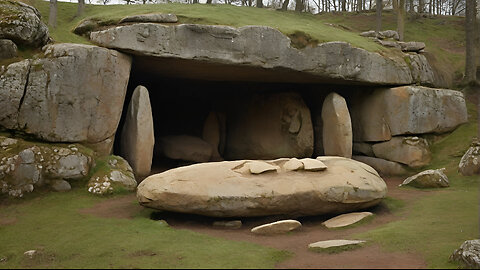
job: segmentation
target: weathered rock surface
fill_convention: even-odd
[[[325,221],[326,222],[322,222],[323,225],[328,228],[334,228],[345,227],[353,224],[358,222],[367,217],[374,215],[370,212],[356,212],[354,213],[349,213],[340,215]]]
[[[400,164],[396,162],[390,161],[384,159],[372,157],[364,156],[353,156],[352,159],[362,162],[374,168],[380,175],[385,176],[390,176],[403,175],[407,173],[407,170]]]
[[[412,75],[415,82],[419,83],[426,82],[432,82],[427,85],[434,85],[435,80],[436,81],[434,72],[433,72],[432,68],[429,63],[425,56],[421,54],[409,54],[407,55],[410,61],[410,65],[409,65],[412,71]]]
[[[437,89],[415,86],[406,86],[402,87],[375,90],[371,95],[366,95],[353,103],[351,109],[353,132],[355,141],[387,141],[393,136],[408,134],[441,133],[453,130],[458,126],[467,121],[467,112],[465,100],[463,94],[458,91],[442,89]]]
[[[153,13],[151,14],[144,14],[128,16],[121,19],[119,23],[133,22],[138,23],[176,23],[178,20],[176,15],[175,14]]]
[[[322,136],[325,155],[332,156],[340,156],[348,158],[351,158],[352,154],[352,148],[353,138],[350,114],[345,99],[341,96],[335,93],[331,93],[325,98],[322,109],[322,113],[323,129]]]
[[[171,159],[178,160],[190,161],[199,162],[208,162],[212,155],[212,146],[208,143],[201,139],[197,137],[186,135],[174,135],[168,136],[160,137],[157,143],[156,150],[164,156]]]
[[[16,44],[10,40],[6,39],[0,39],[0,60],[5,59],[9,59],[17,56],[18,52]]]
[[[68,186],[65,180],[73,180],[81,178],[87,175],[90,169],[93,159],[90,155],[91,151],[80,145],[73,144],[63,146],[40,144],[19,139],[14,139],[0,136],[0,192],[13,197],[23,197],[24,193],[34,191],[35,188],[48,184],[55,190],[67,190]]]
[[[27,82],[30,67],[30,63],[29,59],[24,61],[9,64],[6,69],[0,68],[0,125],[8,129],[14,129],[18,127],[18,114],[20,106],[20,103],[24,94],[24,90]]]
[[[471,146],[465,153],[462,157],[459,164],[459,169],[458,169],[461,174],[465,176],[469,176],[477,174],[480,174],[480,142],[474,142]]]
[[[262,94],[256,94],[244,101],[238,101],[228,118],[227,142],[226,146],[225,155],[227,159],[271,159],[290,156],[295,157],[311,157],[313,150],[313,129],[309,110],[302,98],[298,93],[286,92],[288,93]]]
[[[89,35],[91,31],[95,30],[98,26],[99,27],[98,21],[91,19],[88,19],[81,21],[75,28],[73,31],[75,34],[80,35],[88,34]]]
[[[352,211],[369,207],[378,204],[386,195],[387,188],[385,182],[380,178],[375,170],[367,165],[353,160],[339,157],[321,157],[317,158],[328,166],[325,171],[307,172],[302,170],[288,171],[283,167],[289,159],[285,158],[271,161],[263,161],[271,165],[280,167],[277,171],[271,171],[259,174],[251,174],[248,167],[252,161],[234,161],[212,162],[176,168],[165,172],[147,177],[137,188],[137,197],[141,205],[156,209],[221,217],[246,216],[257,216],[283,214],[294,216],[300,216]]]
[[[18,45],[23,44],[29,46],[40,47],[46,44],[49,38],[48,28],[41,20],[41,16],[38,10],[33,7],[18,1],[6,0],[0,0],[0,14],[2,14],[2,20],[0,20],[0,39],[9,39],[13,41]]]
[[[303,166],[303,170],[308,171],[319,171],[326,170],[327,168],[327,166],[321,161],[316,159],[308,158],[304,158],[299,161],[302,162]]]
[[[325,249],[337,247],[343,247],[353,245],[357,245],[365,243],[367,241],[359,240],[345,240],[341,239],[339,240],[331,240],[321,241],[309,244],[308,247],[310,249]]]
[[[47,46],[44,53],[46,57],[30,61],[24,61],[9,65],[0,78],[0,85],[7,89],[0,94],[0,108],[6,108],[6,114],[2,114],[1,125],[7,128],[19,130],[35,136],[44,140],[58,142],[78,142],[97,143],[113,136],[117,128],[120,118],[128,80],[130,72],[131,58],[116,51],[93,46],[74,44],[56,44]]]
[[[257,234],[261,234],[265,235],[272,234],[277,234],[286,233],[292,231],[301,227],[302,226],[300,222],[296,220],[283,220],[275,222],[266,224],[255,227],[251,229],[251,232]]]
[[[448,187],[449,185],[448,177],[444,173],[445,168],[440,169],[432,170],[427,170],[407,178],[400,186],[408,185],[421,188],[427,188]]]
[[[399,35],[397,31],[391,30],[383,30],[385,31],[380,31],[379,33],[381,37],[386,38],[390,38],[398,41],[399,39]]]
[[[139,176],[145,176],[150,173],[153,156],[154,145],[155,141],[153,119],[152,112],[148,90],[142,86],[137,86],[134,91],[127,111],[124,125],[122,129],[121,138],[121,154],[129,163],[132,167],[135,174]]]
[[[88,192],[99,195],[115,193],[115,192],[125,190],[134,191],[137,185],[132,169],[126,160],[118,156],[106,156],[101,161],[105,167],[98,169],[96,173],[92,175],[87,185]]]
[[[401,47],[402,51],[409,52],[419,52],[419,51],[424,49],[425,47],[425,43],[421,42],[417,42],[411,41],[413,42],[398,42],[398,43]]]
[[[391,161],[402,163],[414,168],[424,166],[429,164],[431,160],[431,154],[427,140],[417,137],[394,137],[389,141],[376,144],[372,146],[374,153],[376,157],[385,159]]]
[[[460,263],[462,267],[469,269],[480,269],[480,239],[476,239],[472,240],[468,240],[463,243],[462,244],[459,249],[455,250],[450,257],[450,261],[455,261]]]
[[[91,33],[90,37],[92,41],[102,46],[145,56],[164,57],[170,57],[189,60],[198,59],[212,63],[217,63],[233,65],[242,65],[242,67],[260,67],[267,70],[282,69],[314,76],[303,76],[300,81],[365,83],[381,85],[390,85],[409,84],[414,82],[412,73],[404,59],[400,58],[389,58],[361,49],[352,47],[346,42],[330,42],[300,50],[290,47],[290,39],[277,30],[269,27],[261,26],[248,26],[237,28],[226,26],[184,24],[171,26],[149,23],[144,23],[116,27]],[[281,76],[280,81],[299,81],[299,76]],[[265,80],[265,77],[258,77],[259,80]]]

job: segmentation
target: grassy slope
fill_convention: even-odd
[[[14,217],[18,220],[13,225],[0,225],[1,244],[0,249],[0,268],[140,268],[273,268],[276,263],[289,255],[284,252],[244,242],[234,242],[195,233],[190,231],[173,229],[148,218],[151,210],[145,209],[134,219],[106,219],[78,213],[79,209],[90,207],[104,199],[86,193],[83,187],[78,187],[69,193],[48,193],[5,207],[0,206],[0,221],[8,217]],[[32,260],[24,257],[23,253],[30,249],[40,250],[43,254]]]

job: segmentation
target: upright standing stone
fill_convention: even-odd
[[[350,158],[352,157],[352,146],[353,140],[351,120],[348,108],[345,99],[336,93],[331,93],[326,98],[323,104],[322,112],[323,128],[323,143],[325,155],[330,156],[340,156]]]
[[[153,119],[148,90],[142,86],[138,86],[134,91],[132,98],[129,105],[124,125],[122,130],[121,149],[122,155],[131,165],[135,174],[141,176],[145,176],[150,173],[153,155],[154,144],[155,140],[154,138]]]

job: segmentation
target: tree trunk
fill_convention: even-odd
[[[381,31],[382,23],[382,17],[383,1],[381,0],[376,0],[376,33],[380,32]]]
[[[207,0],[206,3],[207,4],[211,4],[212,2],[212,0]]]
[[[413,0],[409,0],[409,12],[412,13],[414,12],[414,1]]]
[[[49,15],[48,25],[51,27],[55,28],[56,27],[57,9],[57,0],[50,0]]]
[[[361,0],[357,0],[356,11],[358,12],[362,11],[361,10],[362,1]]]
[[[78,0],[77,12],[76,17],[83,15],[85,7],[85,0]],[[127,3],[128,5],[128,2]]]
[[[418,8],[417,9],[418,13],[424,13],[425,2],[424,1],[426,0],[419,0]]]
[[[304,9],[304,5],[302,1],[303,0],[296,0],[295,11],[298,12],[302,12]]]
[[[282,5],[282,10],[286,11],[288,9],[289,1],[291,0],[285,0]]]
[[[342,0],[342,11],[347,11],[347,1],[346,0]]]
[[[259,8],[263,8],[263,0],[257,0],[256,7]]]
[[[397,5],[397,33],[398,31],[400,41],[404,41],[404,36],[405,16],[405,0],[398,0]]]
[[[466,38],[466,55],[465,78],[465,82],[470,83],[475,82],[476,78],[476,72],[475,55],[476,57],[475,48],[475,37],[476,35],[475,31],[476,15],[476,0],[467,0],[466,3],[465,32]]]

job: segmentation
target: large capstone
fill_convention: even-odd
[[[287,93],[267,94],[256,94],[245,101],[238,101],[233,111],[228,115],[228,119],[226,152],[225,154],[227,159],[239,159],[243,158],[254,159],[271,159],[289,156],[298,157],[311,157],[313,150],[313,131],[309,108],[305,104],[302,98],[298,93],[286,92]]]
[[[155,139],[154,136],[154,131],[152,111],[148,91],[144,86],[138,86],[134,91],[133,95],[128,108],[124,125],[122,129],[121,140],[121,149],[122,155],[129,163],[132,167],[135,174],[141,176],[145,176],[149,174],[151,169]]]
[[[381,85],[402,85],[414,83],[416,79],[426,77],[417,74],[413,74],[406,61],[401,57],[389,57],[354,47],[345,42],[329,42],[299,50],[292,47],[290,39],[278,30],[264,26],[246,26],[238,28],[226,26],[185,24],[170,26],[151,23],[139,23],[130,25],[120,26],[101,31],[92,32],[90,37],[93,42],[105,47],[132,53],[136,55],[167,59],[171,63],[158,68],[172,75],[179,72],[185,73],[198,73],[192,70],[200,64],[212,64],[207,67],[209,71],[215,68],[214,72],[205,72],[201,73],[203,78],[216,80],[224,80],[226,70],[233,73],[236,80],[290,82],[307,82],[372,84]],[[254,68],[256,72],[237,72],[239,67],[245,70]],[[421,83],[432,84],[431,81]],[[232,65],[238,68],[231,69]],[[280,72],[273,76],[275,72]]]
[[[377,204],[386,196],[387,188],[385,183],[375,170],[367,165],[353,160],[340,157],[318,157],[328,168],[322,171],[286,170],[283,166],[291,159],[285,158],[268,161],[253,161],[247,160],[214,162],[198,164],[173,169],[162,173],[149,176],[138,186],[137,197],[140,203],[147,207],[163,210],[220,217],[278,215],[302,216],[344,212],[367,208]],[[266,168],[270,168],[261,173],[252,173],[252,166],[259,167],[257,163],[264,163]]]
[[[1,16],[0,25],[0,39],[9,39],[15,42],[15,43],[29,46],[40,47],[47,43],[49,38],[48,33],[48,28],[41,20],[41,16],[38,10],[35,8],[19,1],[7,0],[0,0],[0,12]]]
[[[44,140],[56,142],[73,142],[98,143],[110,138],[115,134],[121,115],[128,80],[130,72],[131,58],[121,53],[111,50],[94,46],[74,44],[56,44],[45,47],[44,58],[26,61],[9,65],[0,77],[0,85],[2,89],[0,96],[0,108],[6,111],[0,120],[0,124],[6,128],[19,130]]]
[[[387,141],[393,136],[409,134],[442,133],[453,130],[461,124],[467,122],[467,112],[465,100],[463,94],[458,91],[443,89],[436,89],[417,86],[406,86],[402,87],[375,90],[372,94],[363,96],[352,103],[352,121],[354,137],[354,141]]]
[[[335,93],[330,93],[324,101],[322,109],[323,133],[323,144],[325,155],[330,156],[340,156],[350,158],[352,157],[352,146],[353,138],[350,114],[345,99],[341,96]]]

